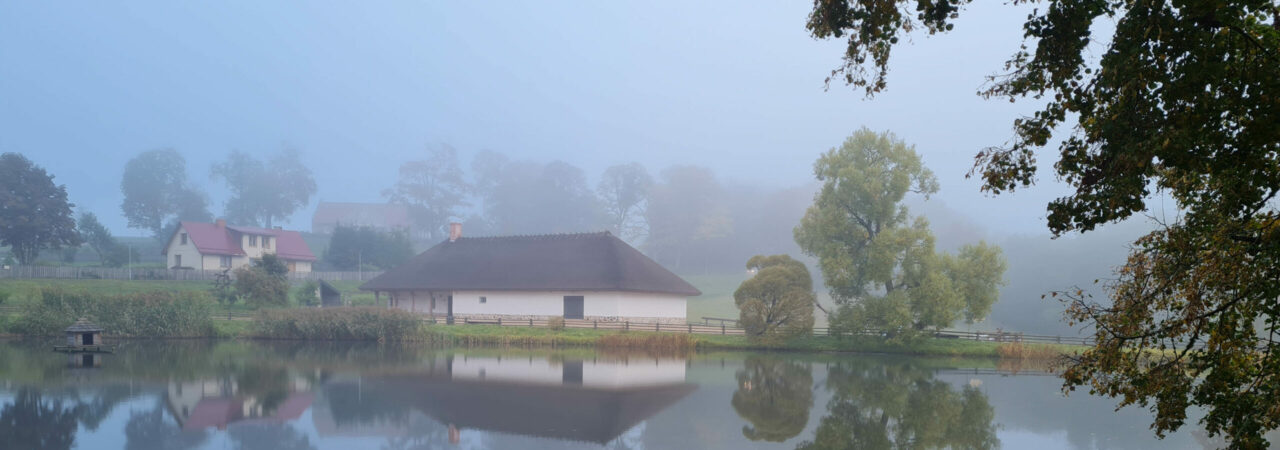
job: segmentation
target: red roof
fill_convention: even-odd
[[[216,224],[184,221],[179,228],[186,231],[190,240],[201,254],[242,256],[246,255],[240,244],[239,234],[247,234],[273,237],[275,253],[282,259],[304,261],[316,261],[317,259],[299,233],[295,231],[251,227],[231,226],[221,227]]]

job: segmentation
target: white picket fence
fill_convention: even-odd
[[[142,268],[65,267],[24,266],[18,267],[0,268],[0,279],[89,279],[209,281],[214,280],[221,271],[180,269]],[[342,272],[328,271],[326,272],[292,272],[288,274],[289,280],[366,281],[378,276],[381,272],[363,271]]]

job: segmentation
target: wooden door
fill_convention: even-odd
[[[563,318],[568,319],[584,319],[584,296],[564,296],[563,300],[564,304]]]

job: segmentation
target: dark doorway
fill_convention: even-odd
[[[90,333],[83,333],[82,336],[82,345],[94,345],[93,339],[93,335]]]
[[[566,319],[584,319],[584,296],[564,296],[564,308],[563,317]]]
[[[568,384],[579,385],[583,384],[583,361],[581,360],[571,361],[567,360],[563,362],[562,371],[562,384]]]
[[[452,295],[451,295],[447,297],[447,316],[452,318],[453,314],[453,299]]]

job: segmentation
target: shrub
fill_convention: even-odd
[[[7,291],[0,290],[0,305],[2,305],[11,297],[11,293]]]
[[[305,306],[314,306],[320,304],[320,299],[317,294],[320,285],[315,281],[307,281],[294,291],[294,300],[297,304]]]
[[[88,318],[103,328],[108,336],[144,337],[196,337],[211,336],[213,332],[212,318],[213,302],[205,292],[149,292],[124,295],[101,295],[90,292],[46,289],[38,292],[34,301],[24,306],[22,320],[13,324],[12,330],[21,334],[47,336],[60,334],[80,317]]]
[[[565,327],[565,319],[562,317],[551,317],[547,322],[547,327],[553,330],[563,330]]]
[[[235,271],[235,289],[239,297],[245,298],[247,303],[255,307],[274,306],[286,306],[288,302],[289,286],[286,276],[288,269],[281,260],[272,254],[264,254],[262,258],[255,261],[251,267],[242,267]]]
[[[254,330],[257,336],[274,338],[328,340],[410,340],[419,338],[422,323],[420,317],[412,313],[401,310],[369,307],[343,308],[264,310],[255,319]]]

